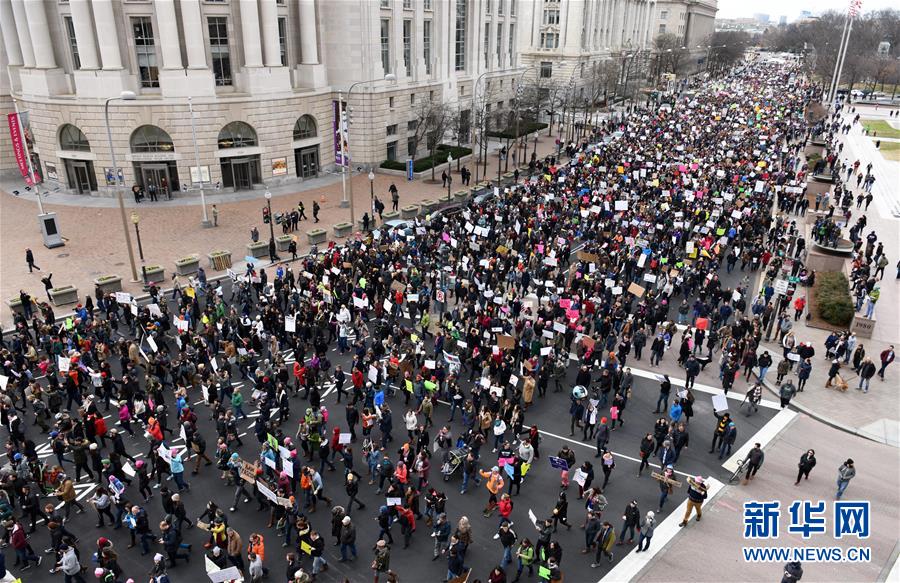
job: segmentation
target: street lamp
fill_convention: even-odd
[[[368,178],[370,183],[370,207],[373,219],[375,215],[374,198],[374,182],[375,176],[374,172],[371,168],[368,174]]]
[[[195,117],[192,105],[192,97],[188,96],[188,100],[191,122],[192,138],[195,157],[195,162],[197,166],[198,178],[202,209],[202,220],[201,225],[205,228],[213,227],[211,221],[209,220],[205,198],[205,194],[203,186],[203,177],[202,168],[200,164],[200,158],[195,126]]]
[[[453,160],[452,153],[450,153],[447,160],[448,166],[448,179],[447,183],[448,203],[451,198],[451,191],[452,177],[451,179],[452,167],[451,167]]]
[[[134,225],[141,264],[141,271],[144,285],[148,284],[147,283],[146,269],[139,228],[139,224],[140,218],[137,212],[131,212],[131,220]]]
[[[272,193],[267,189],[264,194],[266,201],[269,219],[270,237],[270,246],[274,241],[274,217],[272,213],[271,201],[272,197]]]
[[[349,166],[348,154],[350,127],[349,117],[346,121],[342,95],[339,91],[338,105],[339,103],[339,132],[341,132],[341,152],[343,160],[341,171],[342,175],[342,193],[343,197],[340,206],[350,208],[350,223],[354,225],[355,221],[352,178],[352,171],[350,172],[349,199],[347,188],[347,170]],[[356,82],[350,85],[347,94],[347,102],[350,102],[353,89],[358,85],[378,82],[383,79],[374,79],[372,80]],[[387,73],[383,78],[384,81],[396,81],[396,75],[392,73]]]
[[[116,177],[116,191],[123,229],[125,233],[126,242],[132,274],[132,282],[138,282],[138,278],[131,239],[126,216],[123,197],[124,181],[124,172],[120,175],[113,144],[111,129],[109,118],[109,105],[111,101],[117,100],[130,101],[136,99],[136,94],[132,91],[122,91],[118,97],[113,97],[106,99],[104,107],[104,116],[114,176]]]

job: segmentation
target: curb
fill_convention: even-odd
[[[844,432],[878,443],[893,447],[899,447],[888,442],[884,439],[867,433],[862,432],[857,428],[851,426],[816,412],[807,406],[798,403],[792,399],[789,406],[827,425]],[[767,380],[760,384],[778,398],[779,393]]]

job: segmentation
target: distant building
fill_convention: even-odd
[[[779,25],[782,26],[787,24],[787,16],[785,15],[781,15],[779,18]]]
[[[756,13],[755,15],[754,13],[754,18],[758,23],[763,24],[768,24],[770,21],[770,15],[763,13]]]

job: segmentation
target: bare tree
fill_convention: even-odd
[[[677,75],[685,68],[688,51],[683,45],[682,40],[674,34],[669,33],[665,33],[657,36],[654,40],[654,48],[657,65],[657,78],[664,73],[672,73]]]
[[[433,158],[438,145],[452,125],[452,119],[457,113],[442,101],[422,99],[415,110],[414,120],[415,125],[414,132],[411,138],[413,145],[412,158],[416,159],[422,145],[432,158],[432,179],[434,179],[434,162]]]

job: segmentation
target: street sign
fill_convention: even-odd
[[[407,180],[411,182],[414,178],[414,159],[408,159],[406,163]]]
[[[781,295],[787,295],[788,288],[789,282],[784,279],[776,279],[774,283],[774,289],[776,294]]]

